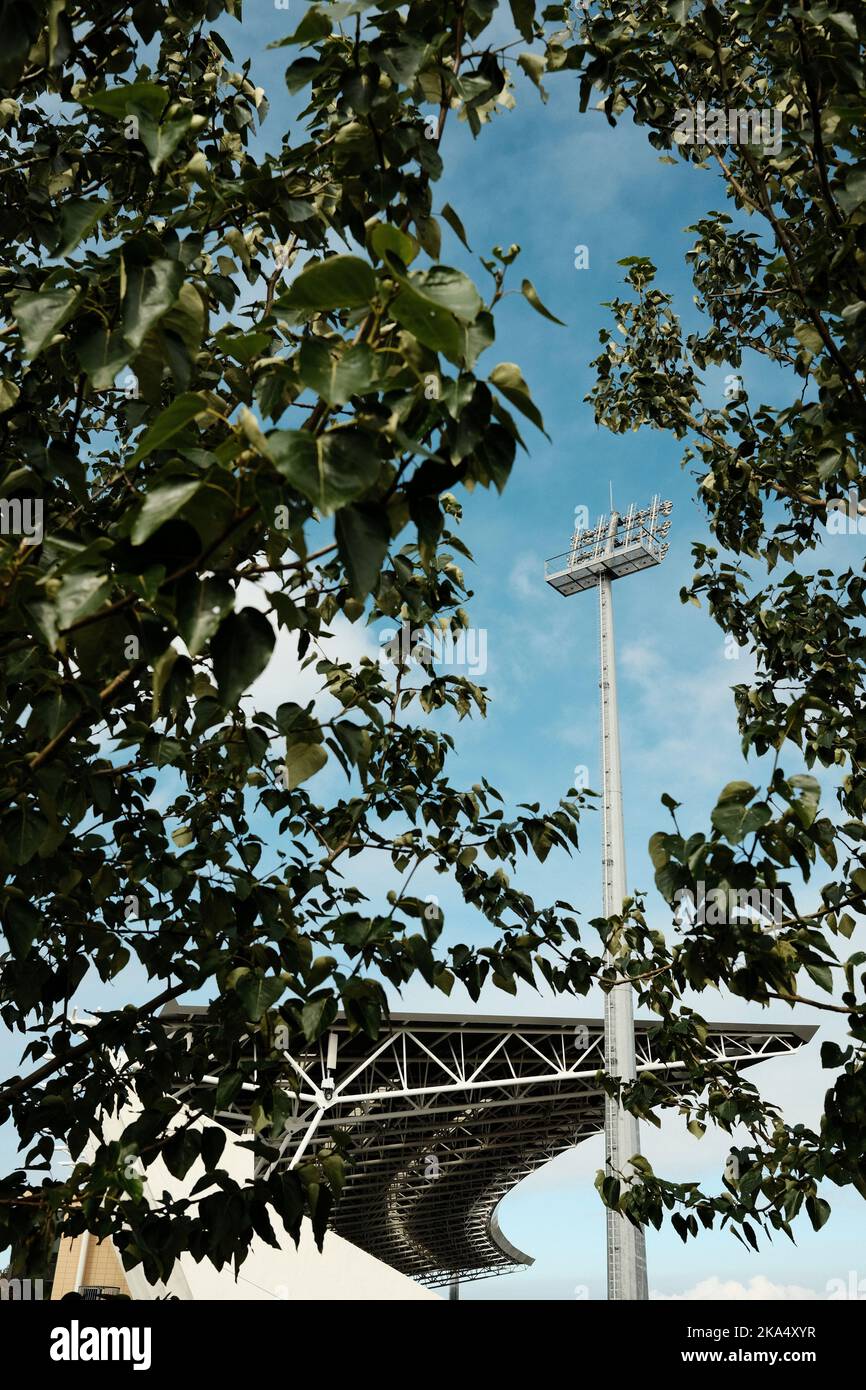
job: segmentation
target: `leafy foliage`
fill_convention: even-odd
[[[386,1013],[383,979],[399,986],[416,974],[441,991],[542,978],[557,992],[580,994],[627,976],[659,1021],[658,1052],[688,1070],[690,1089],[676,1097],[652,1074],[623,1089],[622,1101],[648,1122],[673,1106],[697,1137],[711,1124],[749,1134],[719,1195],[661,1179],[640,1159],[635,1173],[600,1175],[602,1200],[657,1226],[667,1210],[684,1239],[719,1219],[752,1246],[761,1225],[788,1233],[801,1208],[817,1228],[828,1216],[821,1180],[865,1190],[862,952],[839,959],[866,889],[862,718],[863,584],[859,573],[802,572],[834,502],[861,482],[863,419],[862,17],[828,5],[595,2],[583,11],[511,0],[515,43],[489,44],[495,0],[314,3],[288,38],[286,85],[299,114],[276,152],[252,153],[268,100],[223,37],[238,0],[34,3],[2,8],[0,146],[9,160],[0,223],[13,254],[1,276],[0,395],[4,499],[43,506],[42,533],[0,536],[2,961],[0,1019],[27,1037],[27,1073],[0,1084],[0,1121],[12,1118],[26,1152],[21,1168],[0,1182],[0,1240],[13,1243],[17,1270],[37,1269],[57,1232],[112,1234],[128,1263],[164,1277],[182,1248],[218,1264],[243,1258],[253,1231],[272,1239],[271,1213],[297,1237],[306,1211],[320,1239],[351,1155],[324,1150],[292,1173],[271,1166],[288,1117],[284,1048],[324,1033],[338,1010],[374,1038]],[[558,72],[579,74],[582,107],[596,89],[610,123],[629,110],[656,148],[720,173],[737,215],[710,213],[697,224],[690,260],[705,325],[686,338],[646,256],[626,262],[629,297],[611,306],[623,342],[604,329],[592,399],[597,419],[615,432],[647,424],[683,439],[719,547],[697,546],[692,598],[759,661],[756,681],[735,691],[745,749],[777,756],[767,788],[732,780],[702,833],[666,828],[650,844],[659,891],[672,906],[701,878],[711,890],[779,893],[786,916],[681,922],[671,945],[630,898],[586,950],[567,904],[539,907],[508,880],[521,855],[576,846],[579,794],[548,814],[529,804],[508,821],[492,786],[455,787],[447,770],[453,739],[420,717],[485,711],[483,690],[425,665],[420,685],[324,654],[338,621],[468,625],[459,488],[503,489],[523,441],[512,410],[543,427],[519,365],[492,361],[496,309],[518,248],[492,250],[486,294],[442,258],[442,223],[468,245],[460,214],[434,202],[443,127],[453,109],[474,137],[511,98],[505,54],[526,44],[515,62],[537,87]],[[705,1054],[706,1025],[683,996],[718,984],[752,1002],[812,1002],[847,1019],[852,1045],[824,1044],[823,1063],[834,1072],[820,1133],[789,1126],[753,1085]],[[784,112],[782,148],[674,144],[678,114],[701,102],[729,110],[763,102]],[[803,388],[785,409],[751,405],[746,392],[717,410],[702,404],[700,372],[754,350],[799,376]],[[339,712],[325,719],[315,703],[256,710],[247,691],[268,666],[279,633],[292,634],[299,663],[313,664]],[[446,873],[490,924],[487,945],[442,947],[443,921],[408,891],[419,862]],[[194,1122],[245,1096],[261,1175],[241,1188],[220,1167],[224,1132]],[[70,1006],[90,970],[135,994],[144,971],[150,997],[75,1025]],[[201,1159],[206,1176],[186,1198],[146,1207],[138,1174],[160,1154],[176,1176]],[[386,856],[395,873],[388,914],[372,911],[345,866],[369,848]],[[198,989],[214,1000],[191,1036],[172,1030],[159,1010]],[[810,878],[819,859],[832,871],[817,911],[800,913],[787,874]],[[132,1097],[143,1109],[117,1142],[101,1141],[101,1117]],[[838,816],[821,809],[813,765],[842,769]],[[315,800],[316,780],[341,769],[346,794]],[[68,1178],[46,1176],[59,1143],[76,1161]],[[532,281],[522,280],[527,305],[557,323]],[[806,767],[790,775],[777,764],[790,744]],[[802,994],[803,975],[828,998]]]
[[[485,711],[482,689],[427,662],[416,685],[369,659],[353,666],[325,654],[336,623],[390,618],[462,631],[468,625],[458,489],[503,489],[523,440],[504,398],[541,424],[519,369],[478,365],[492,346],[507,260],[494,253],[487,296],[440,258],[441,226],[433,212],[442,128],[453,103],[476,131],[506,81],[492,52],[468,57],[491,17],[491,5],[413,5],[408,23],[393,3],[310,6],[287,45],[287,85],[300,114],[275,153],[251,153],[269,104],[245,65],[237,70],[220,21],[241,17],[234,0],[138,0],[130,3],[4,6],[0,114],[8,170],[1,219],[11,263],[3,273],[2,416],[5,496],[42,507],[43,535],[2,534],[2,915],[7,949],[0,963],[0,1018],[26,1036],[28,1073],[0,1085],[0,1120],[13,1119],[25,1150],[22,1167],[0,1183],[0,1245],[11,1240],[22,1268],[37,1261],[59,1231],[113,1233],[126,1262],[163,1276],[182,1248],[220,1263],[242,1258],[254,1230],[268,1237],[270,1209],[296,1237],[306,1210],[320,1238],[342,1179],[342,1156],[324,1151],[291,1174],[273,1168],[242,1189],[219,1166],[222,1132],[196,1121],[247,1095],[259,1158],[274,1159],[287,1119],[285,1048],[326,1031],[338,1008],[374,1039],[386,1012],[383,980],[400,986],[417,972],[446,995],[460,979],[475,999],[487,977],[507,988],[534,975],[532,949],[564,940],[563,910],[537,907],[504,873],[521,855],[576,845],[579,798],[505,819],[495,788],[454,786],[446,770],[452,737],[422,725],[425,714]],[[485,946],[437,948],[444,922],[408,892],[413,870],[424,861],[450,876],[490,925]],[[337,714],[288,700],[264,712],[247,693],[268,666],[281,631],[296,647],[295,667],[313,664]],[[137,1174],[160,1154],[176,1176],[201,1157],[207,1174],[190,1197],[149,1210]],[[376,913],[342,866],[370,848],[394,866],[389,911]],[[90,971],[124,991],[128,1005],[75,1024],[71,1004]],[[159,1018],[162,1006],[197,989],[214,1001],[192,1042]],[[144,1107],[116,1144],[102,1140],[100,1118],[128,1099]],[[315,780],[327,768],[345,774],[345,793],[317,799]],[[76,1163],[69,1179],[44,1177],[60,1143]],[[457,213],[442,216],[466,240]],[[215,1072],[215,1094],[198,1084]]]

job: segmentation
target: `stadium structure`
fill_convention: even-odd
[[[500,1228],[498,1212],[503,1198],[524,1178],[551,1159],[604,1129],[604,1027],[600,1019],[397,1014],[376,1043],[338,1019],[321,1041],[285,1058],[295,1105],[276,1162],[292,1167],[343,1131],[352,1145],[348,1178],[320,1255],[306,1235],[298,1252],[285,1235],[276,1251],[257,1238],[238,1274],[183,1256],[167,1285],[150,1286],[137,1270],[110,1281],[136,1298],[408,1299],[437,1297],[436,1288],[497,1275],[532,1264],[532,1256],[515,1248]],[[796,1052],[816,1031],[810,1026],[712,1024],[706,1042],[706,1058],[741,1070]],[[683,1064],[660,1056],[654,1042],[657,1024],[636,1021],[636,1075],[655,1074],[676,1090],[687,1083]],[[243,1095],[214,1117],[229,1135],[223,1162],[239,1182],[251,1174],[251,1153],[241,1145],[247,1121]],[[58,1267],[66,1271],[53,1296],[74,1289],[99,1298],[104,1284],[88,1283],[88,1253],[66,1241]],[[177,1193],[192,1187],[202,1171],[195,1164],[180,1185],[158,1161],[145,1171],[145,1195],[156,1201],[164,1189]],[[189,1029],[204,1021],[207,1008],[169,1006],[162,1017],[169,1028]],[[117,1138],[133,1114],[122,1112],[113,1118],[104,1137]],[[102,1258],[104,1245],[90,1250],[90,1259]]]

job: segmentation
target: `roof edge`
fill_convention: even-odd
[[[532,1266],[535,1262],[534,1258],[521,1251],[509,1241],[502,1232],[498,1218],[499,1203],[490,1215],[487,1225],[487,1233],[490,1240],[512,1263],[517,1265]]]
[[[492,1027],[511,1028],[517,1030],[527,1027],[573,1028],[582,1024],[595,1027],[603,1027],[603,1019],[599,1016],[526,1015],[507,1015],[431,1013],[391,1011],[390,1021],[397,1025],[428,1024],[453,1028]],[[714,1022],[707,1024],[711,1034],[726,1033],[753,1035],[794,1034],[807,1043],[819,1029],[817,1024],[778,1023]],[[181,1005],[175,1001],[165,1005],[158,1016],[167,1018],[204,1015],[210,1006],[206,1004]],[[636,1018],[633,1023],[637,1033],[647,1033],[663,1026],[658,1020]],[[338,1023],[345,1022],[345,1015],[340,1012],[334,1020]]]

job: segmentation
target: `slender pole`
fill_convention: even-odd
[[[601,730],[602,798],[602,849],[604,916],[620,914],[626,893],[626,871],[611,582],[610,574],[604,573],[599,577]],[[646,1300],[648,1296],[644,1232],[614,1210],[607,1209],[608,1300]],[[608,1073],[625,1081],[636,1079],[632,994],[630,984],[615,986],[605,997],[605,1068]],[[605,1098],[605,1142],[607,1171],[618,1175],[632,1172],[629,1159],[640,1152],[638,1120],[610,1097]],[[612,512],[607,539],[607,552],[612,551],[619,517]]]
[[[449,1301],[459,1301],[459,1278],[455,1276],[452,1280],[449,1286]]]
[[[90,1236],[88,1231],[84,1231],[80,1237],[80,1241],[77,1265],[74,1283],[74,1292],[80,1292],[82,1287],[85,1286],[86,1270]]]

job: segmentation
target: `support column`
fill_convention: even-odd
[[[612,581],[607,573],[599,577],[602,809],[603,912],[606,917],[620,913],[627,890],[612,602]],[[644,1232],[616,1212],[607,1209],[608,1300],[646,1300],[648,1296]],[[627,1081],[636,1079],[632,987],[621,984],[605,995],[605,1068],[609,1074]],[[640,1152],[638,1120],[610,1097],[605,1098],[605,1132],[606,1164],[609,1172],[628,1174],[630,1157]],[[619,517],[612,514],[607,547],[611,548]]]
[[[80,1292],[81,1288],[86,1285],[86,1270],[90,1236],[88,1231],[84,1231],[80,1237],[80,1241],[74,1287],[74,1292]]]

